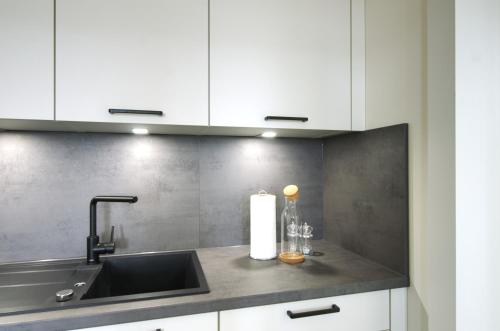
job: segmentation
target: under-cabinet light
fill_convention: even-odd
[[[273,138],[277,136],[277,133],[272,131],[265,131],[267,132],[263,132],[261,136],[265,138]]]
[[[148,129],[142,128],[133,128],[132,131],[134,134],[141,135],[145,135],[149,133]]]

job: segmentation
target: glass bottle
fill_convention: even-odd
[[[281,217],[281,252],[278,258],[283,262],[293,264],[304,262],[304,255],[302,251],[301,238],[302,223],[299,212],[297,208],[297,201],[299,197],[299,188],[295,185],[288,185],[283,190],[285,197],[285,205]]]
[[[305,255],[311,255],[313,254],[312,245],[312,241],[313,233],[312,235],[313,227],[308,225],[305,221],[304,224],[302,228],[302,250]]]

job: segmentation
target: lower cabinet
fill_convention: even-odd
[[[217,312],[209,313],[168,318],[121,324],[106,326],[83,329],[78,330],[81,331],[218,331],[218,323]]]
[[[220,331],[305,331],[309,330],[313,331],[380,331],[390,329],[390,295],[389,290],[380,291],[303,301],[231,310],[220,312]]]
[[[168,318],[82,329],[84,331],[206,331],[346,331],[406,331],[406,294],[406,289],[397,289],[395,293],[391,294],[392,290],[386,290],[325,298],[245,308],[208,313]],[[391,303],[398,307],[392,307],[392,316],[391,313]]]

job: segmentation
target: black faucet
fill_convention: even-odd
[[[96,207],[98,202],[121,202],[134,203],[138,201],[137,196],[96,196],[91,200],[90,205],[90,234],[87,238],[87,264],[98,264],[100,254],[110,254],[114,253],[115,249],[115,243],[113,242],[114,232],[114,226],[112,226],[110,240],[110,242],[106,243],[99,243],[99,237],[96,233]]]

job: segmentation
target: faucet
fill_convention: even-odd
[[[111,229],[110,241],[106,243],[99,243],[99,237],[96,233],[96,208],[98,202],[121,202],[134,203],[138,201],[137,196],[96,196],[91,200],[90,205],[90,234],[87,238],[87,264],[98,264],[100,254],[113,254],[115,250],[115,243],[113,242],[114,232],[114,225]]]

